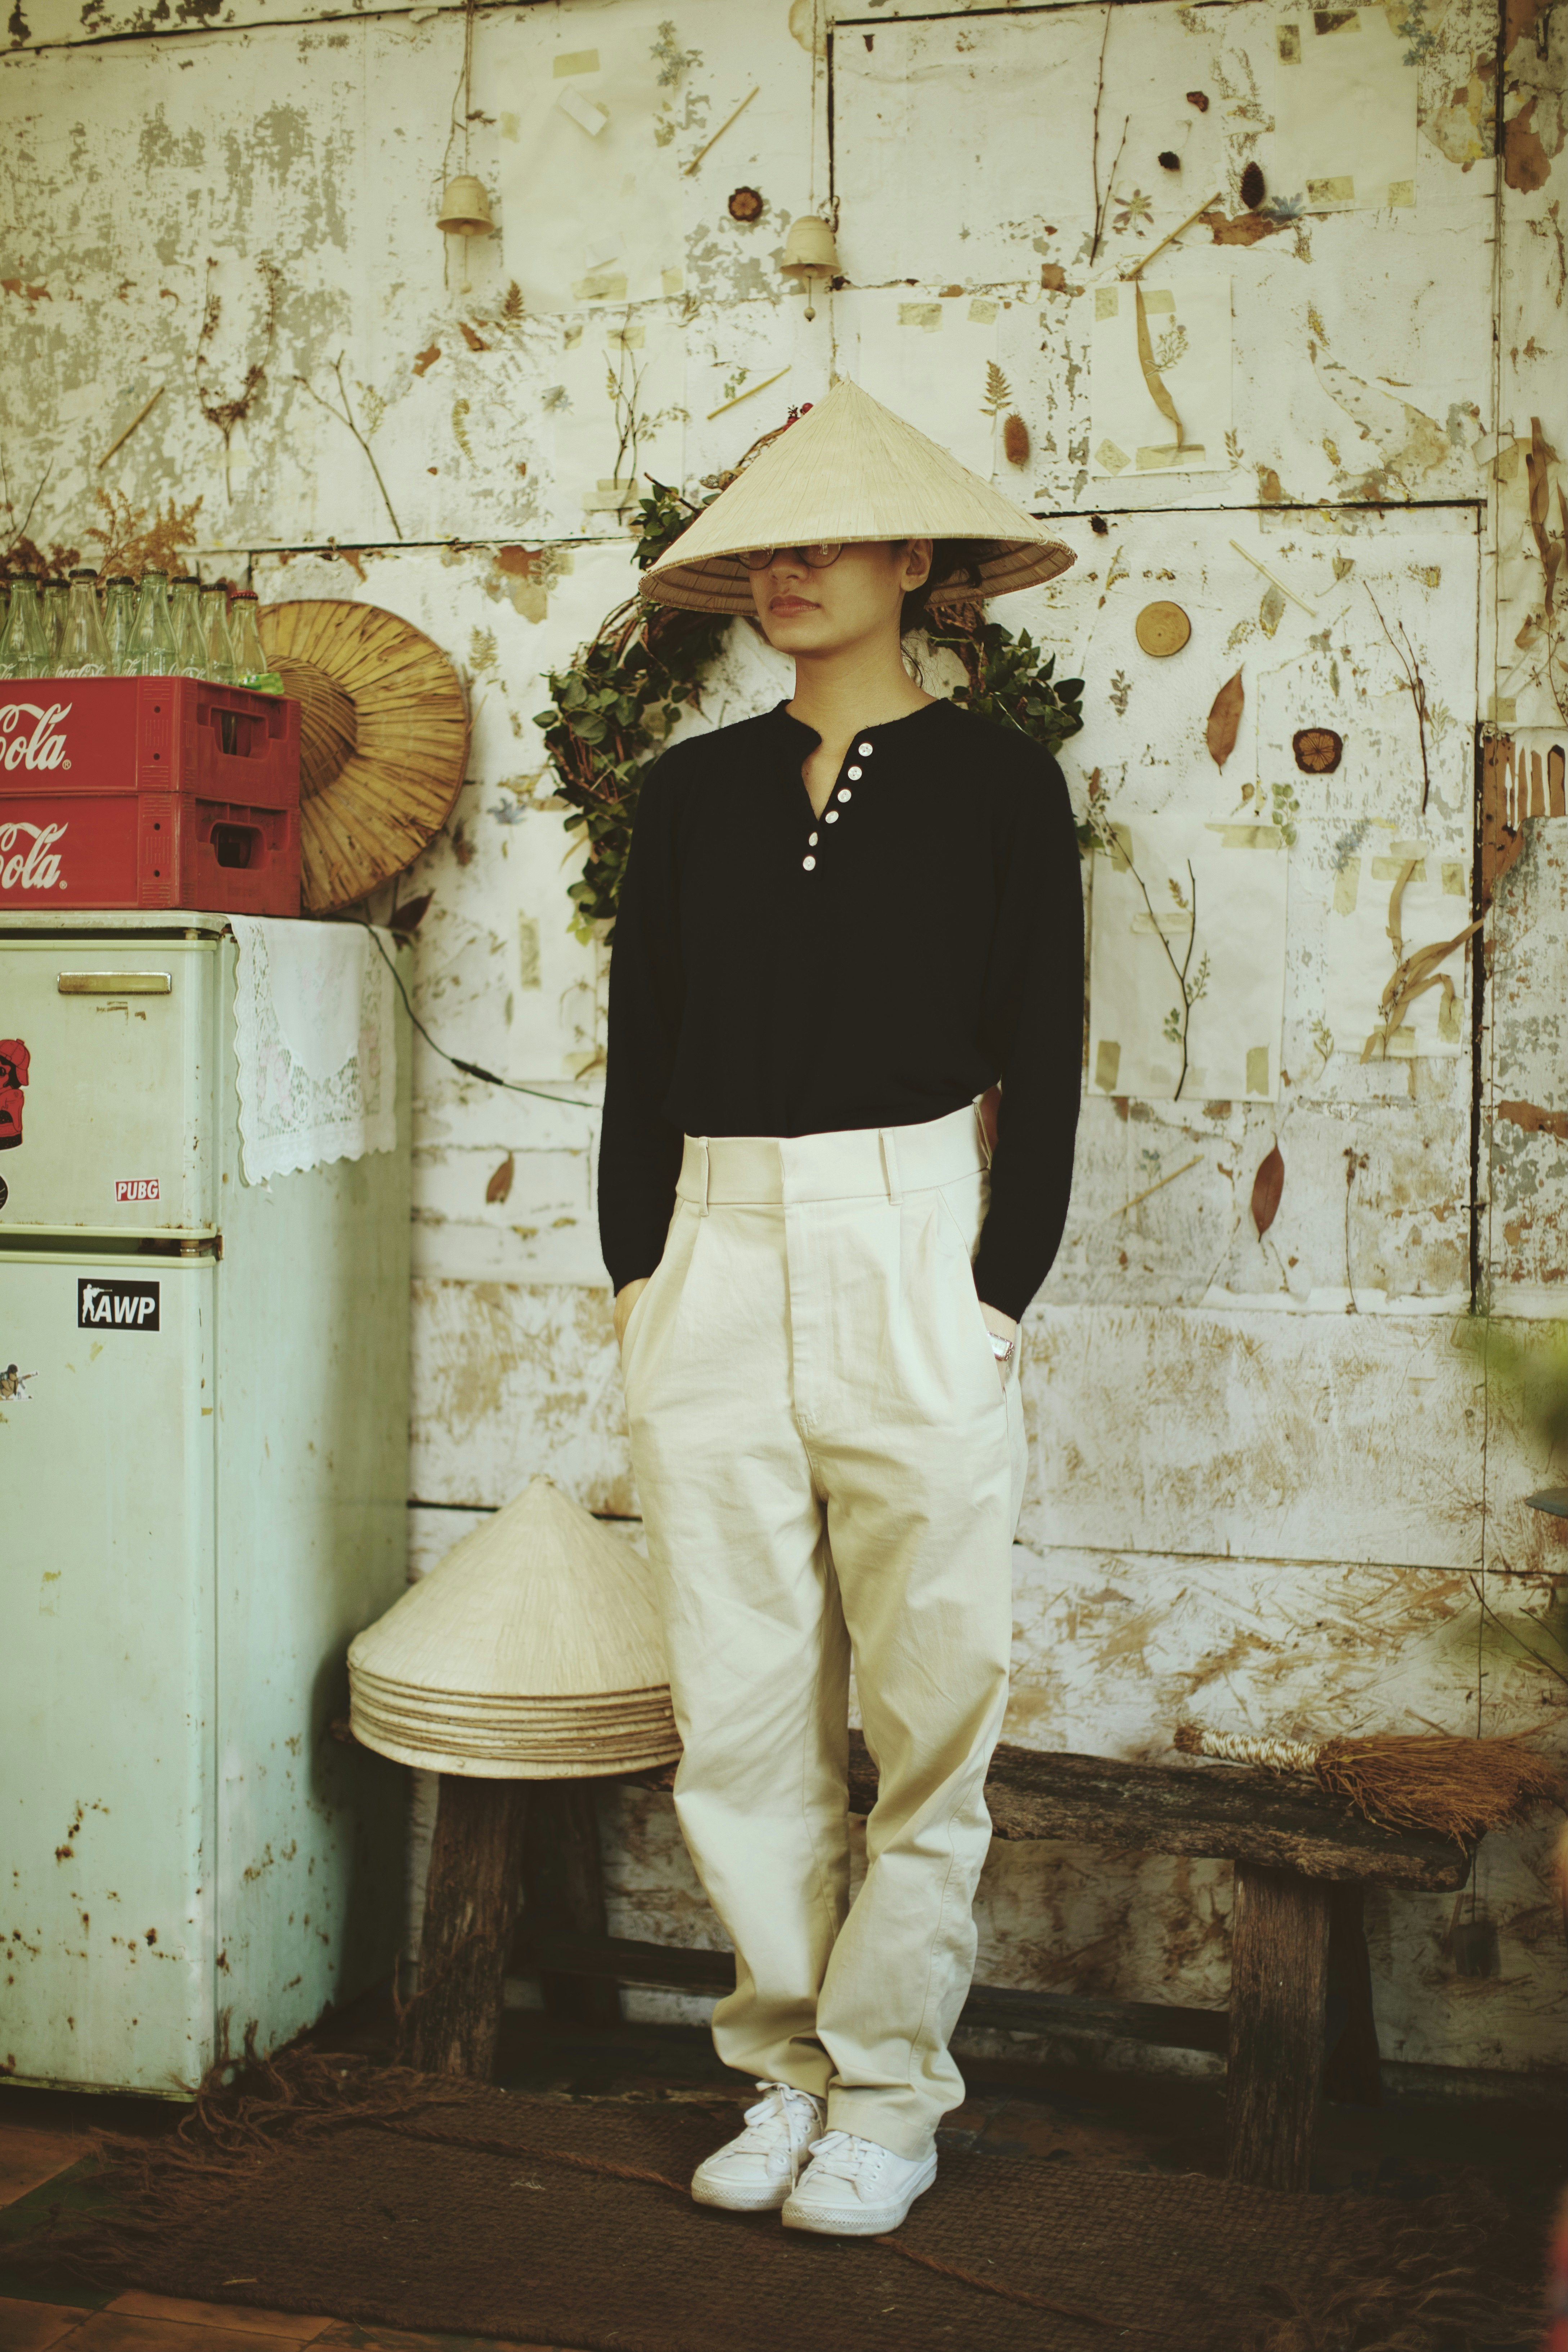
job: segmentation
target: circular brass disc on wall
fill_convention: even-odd
[[[413,862],[445,823],[465,776],[469,723],[461,684],[445,653],[422,632],[381,607],[323,598],[262,606],[258,616],[264,648],[289,694],[301,700],[301,801],[302,898],[307,911],[324,914],[354,902]]]
[[[1192,635],[1190,620],[1182,607],[1173,602],[1160,601],[1144,607],[1138,614],[1135,625],[1135,635],[1142,649],[1152,657],[1163,658],[1180,652]]]

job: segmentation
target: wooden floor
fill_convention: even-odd
[[[94,2127],[155,2135],[173,2127],[184,2110],[174,2103],[0,2086],[0,2352],[291,2352],[300,2346],[356,2347],[356,2352],[581,2352],[569,2345],[523,2346],[458,2334],[427,2334],[242,2306],[185,2303],[135,2292],[93,2294],[76,2282],[5,2271],[4,2238],[44,2214],[86,2158]],[[1222,2174],[1225,2158],[1223,2083],[973,2059],[964,2066],[971,2095],[948,2120],[941,2144],[1049,2161]],[[1563,2184],[1559,2110],[1548,2102],[1447,2097],[1395,2098],[1378,2109],[1329,2105],[1321,2109],[1312,2187],[1415,2198],[1449,2186],[1473,2168],[1511,2202],[1548,2214]],[[572,2028],[531,2012],[509,2012],[498,2076],[510,2089],[605,2097],[732,2097],[739,2107],[755,2094],[718,2064],[706,2032],[676,2027]],[[390,2011],[374,2000],[343,2012],[315,2037],[328,2046],[388,2055]]]

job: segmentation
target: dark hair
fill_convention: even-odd
[[[978,589],[981,582],[981,562],[985,551],[985,541],[940,539],[934,541],[931,569],[925,582],[903,595],[900,620],[900,636],[929,625],[931,616],[929,608],[933,591],[955,580]]]

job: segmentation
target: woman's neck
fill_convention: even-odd
[[[856,730],[906,717],[936,699],[915,683],[906,669],[896,636],[890,644],[851,647],[821,656],[796,656],[795,692],[787,706],[791,715],[817,732],[821,739],[821,761],[836,770]]]

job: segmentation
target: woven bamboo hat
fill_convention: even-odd
[[[322,598],[264,606],[258,616],[264,648],[287,693],[301,701],[300,815],[303,900],[307,910],[321,914],[351,904],[412,863],[444,824],[463,782],[469,735],[462,684],[444,652],[420,630],[383,609],[346,600]]]
[[[402,1762],[471,1777],[542,1779],[622,1772],[667,1763],[679,1755],[651,1574],[645,1561],[540,1474],[504,1508],[459,1541],[436,1570],[354,1641],[349,1652],[352,1727],[362,1742]]]
[[[642,578],[642,593],[656,601],[693,610],[750,614],[754,611],[749,574],[740,557],[746,549],[829,541],[872,541],[920,536],[980,543],[980,586],[963,580],[936,585],[930,601],[973,601],[1048,582],[1074,563],[1076,554],[983,480],[849,380],[841,380],[824,400],[763,448]]]

